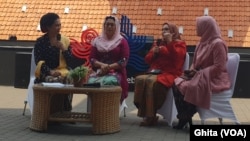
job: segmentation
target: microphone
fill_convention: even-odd
[[[156,44],[157,46],[161,46],[160,45],[162,41],[162,39],[157,39]]]
[[[61,39],[61,35],[59,33],[57,36],[57,40],[60,41]]]

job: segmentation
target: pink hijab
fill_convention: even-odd
[[[208,56],[207,57],[214,52],[212,48],[213,44],[216,40],[219,40],[223,42],[225,47],[225,51],[227,52],[228,50],[224,41],[221,37],[221,32],[218,25],[216,21],[213,17],[209,16],[200,16],[202,17],[197,17],[196,21],[196,25],[197,35],[201,37],[201,38],[197,45],[196,50],[197,58],[201,58],[193,61],[191,68],[199,68],[199,66],[203,63],[205,63],[201,60],[199,59],[203,58],[207,58],[204,56]]]
[[[122,38],[123,38],[120,33],[120,23],[117,17],[113,16],[109,16],[105,17],[102,28],[102,32],[100,36],[94,39],[93,44],[92,42],[92,46],[97,48],[98,51],[103,52],[108,52],[113,49],[117,47],[119,44]],[[107,19],[109,19],[110,18],[114,18],[115,20],[116,30],[112,38],[112,39],[109,40],[106,35],[104,29],[105,31],[105,23]]]
[[[203,44],[207,44],[209,43],[216,38],[221,38],[221,35],[220,30],[217,24],[217,23],[213,17],[209,16],[200,16],[202,17],[197,17],[196,21],[196,25],[197,35],[201,37],[200,42],[200,44],[205,45]]]

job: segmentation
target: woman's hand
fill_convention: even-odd
[[[102,64],[100,68],[101,69],[99,73],[98,74],[100,75],[104,75],[108,73],[110,69],[110,68],[109,64]]]
[[[193,69],[191,70],[184,70],[184,74],[188,77],[192,78],[196,73],[197,71]]]
[[[56,46],[58,48],[63,51],[66,51],[66,49],[62,43],[63,42],[57,41]]]
[[[153,52],[156,54],[158,54],[160,52],[161,46],[157,46],[153,48]]]
[[[50,73],[50,75],[56,77],[61,76],[61,73],[60,72],[55,70],[51,70]]]

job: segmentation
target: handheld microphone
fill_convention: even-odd
[[[161,46],[160,45],[162,41],[162,39],[157,39],[156,44],[157,46]]]
[[[57,40],[60,41],[61,39],[61,35],[59,33],[57,36]]]

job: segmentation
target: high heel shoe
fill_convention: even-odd
[[[182,129],[183,129],[186,124],[189,123],[190,125],[190,121],[192,125],[192,118],[191,120],[189,119],[180,119],[177,125],[172,127],[175,129],[179,129],[177,130]]]

